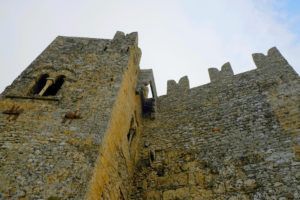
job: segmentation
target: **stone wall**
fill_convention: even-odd
[[[300,114],[299,110],[300,94],[299,77],[275,47],[269,50],[268,55],[258,54],[252,55],[258,69],[235,75],[228,62],[220,69],[209,68],[211,83],[190,89],[188,77],[181,78],[177,84],[174,80],[168,81],[167,95],[157,97],[152,70],[139,70],[139,64],[141,53],[136,32],[127,35],[118,31],[112,40],[58,36],[49,46],[0,96],[0,199],[137,199],[282,199],[300,199]],[[146,97],[151,92],[153,97]]]
[[[139,62],[141,53],[137,45],[137,33],[125,34],[118,31],[113,40],[69,37],[57,37],[41,55],[2,93],[0,103],[0,199],[79,199],[88,198],[97,199],[101,197],[102,189],[108,190],[103,197],[109,196],[116,198],[122,194],[127,196],[135,155],[135,149],[140,131],[137,124],[140,124],[140,98],[134,94],[139,70]],[[65,81],[56,95],[45,96],[34,93],[35,87],[42,74],[54,79],[61,75],[65,75]],[[130,138],[130,149],[127,136],[131,128],[137,133]],[[109,172],[113,176],[106,176],[102,181],[103,173]]]
[[[135,181],[131,199],[231,199],[300,199],[300,191],[299,132],[300,114],[299,110],[300,92],[299,77],[280,54],[276,48],[269,49],[268,56],[260,54],[253,54],[254,61],[259,68],[245,73],[234,75],[229,63],[225,64],[220,72],[216,69],[210,69],[211,83],[195,88],[189,89],[188,79],[184,77],[177,85],[175,81],[169,81],[167,95],[158,98],[156,120],[144,120],[143,125],[142,141],[140,145],[140,156],[135,175]]]
[[[111,117],[106,130],[104,139],[101,145],[99,158],[95,167],[86,200],[87,199],[101,199],[105,200],[116,199],[128,199],[130,187],[132,183],[132,178],[138,154],[137,150],[141,131],[141,118],[142,114],[141,97],[136,94],[136,87],[138,79],[139,69],[136,62],[140,55],[138,49],[131,49],[133,56],[130,57],[127,69],[124,73],[121,85],[112,110]]]

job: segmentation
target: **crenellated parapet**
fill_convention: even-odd
[[[138,36],[137,32],[133,32],[125,35],[125,33],[120,31],[117,31],[113,38],[110,42],[104,49],[104,50],[109,52],[118,50],[120,52],[124,53],[129,52],[131,46],[132,47],[137,47],[138,45]]]
[[[108,42],[106,46],[103,49],[104,53],[108,52],[113,54],[116,53],[123,55],[124,54],[130,54],[133,58],[135,65],[139,65],[141,56],[141,51],[139,47],[138,46],[138,34],[137,32],[133,32],[125,35],[125,33],[120,31],[117,31],[112,40]]]
[[[125,33],[120,31],[117,31],[113,38],[112,43],[127,43],[129,45],[138,45],[138,36],[137,32],[133,32],[125,35]]]
[[[218,81],[218,80],[226,78],[231,77],[234,75],[233,71],[231,67],[231,64],[228,62],[226,63],[221,67],[221,71],[220,71],[216,68],[210,68],[208,69],[209,75],[211,82]]]
[[[282,66],[289,65],[286,59],[284,58],[276,47],[272,47],[274,48],[269,49],[267,53],[267,55],[265,55],[261,53],[256,53],[252,54],[253,60],[255,64],[258,69],[262,68],[273,67],[278,67]]]
[[[234,74],[230,63],[228,62],[223,65],[220,70],[216,68],[209,68],[208,71],[210,79],[209,85],[213,85],[219,87],[233,84],[240,85],[239,83],[252,82],[257,82],[257,84],[261,86],[265,85],[266,86],[271,85],[272,82],[277,81],[283,81],[283,79],[293,79],[298,77],[297,73],[294,70],[287,61],[281,54],[276,47],[272,47],[274,48],[269,49],[267,55],[260,53],[256,53],[252,55],[255,64],[257,69],[242,73],[238,74]],[[169,80],[167,83],[167,95],[177,95],[186,93],[190,90],[188,77],[184,75],[177,84],[174,80]]]
[[[178,82],[177,84],[176,81],[172,80],[168,80],[167,85],[167,94],[171,94],[180,92],[184,93],[188,91],[190,88],[189,84],[189,80],[187,76],[185,76],[181,78]]]

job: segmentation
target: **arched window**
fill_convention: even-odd
[[[37,82],[32,89],[31,92],[33,95],[39,94],[39,93],[44,87],[47,81],[47,79],[49,76],[48,74],[44,74],[42,75],[41,75]]]
[[[56,95],[58,91],[59,91],[65,80],[65,76],[63,75],[59,75],[61,76],[58,76],[55,80],[54,84],[53,84],[47,89],[43,95],[44,96],[52,96]]]

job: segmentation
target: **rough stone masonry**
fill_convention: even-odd
[[[153,73],[151,69],[145,70],[139,67],[141,52],[138,46],[138,33],[125,34],[117,31],[113,39],[102,39],[67,37],[58,36],[0,96],[0,199],[42,199],[49,200],[72,199],[150,199],[154,200],[189,199],[227,199],[231,200],[264,199],[300,199],[300,78],[276,48],[271,48],[267,54],[253,54],[253,59],[258,69],[235,75],[229,63],[224,64],[220,70],[213,68],[209,68],[211,83],[190,89],[188,77],[181,78],[178,83],[172,80],[168,81],[167,95],[157,97]]]

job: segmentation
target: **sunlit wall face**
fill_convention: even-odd
[[[143,52],[141,63],[141,68],[153,68],[159,96],[165,93],[167,79],[177,79],[185,75],[189,76],[191,87],[209,82],[207,67],[220,67],[224,63],[230,60],[235,74],[255,68],[250,55],[255,52],[266,52],[271,46],[277,46],[282,53],[298,73],[300,72],[300,30],[299,26],[300,18],[300,2],[296,1],[258,0],[233,0],[229,2],[225,0],[204,1],[192,0],[188,1],[170,0],[161,1],[155,0],[151,1],[143,0],[122,1],[118,0],[112,1],[96,0],[83,1],[36,0],[20,1],[0,1],[0,23],[1,27],[0,36],[0,92],[12,82],[38,55],[57,35],[61,35],[102,38],[112,38],[117,30],[128,32],[139,31],[139,44]]]

